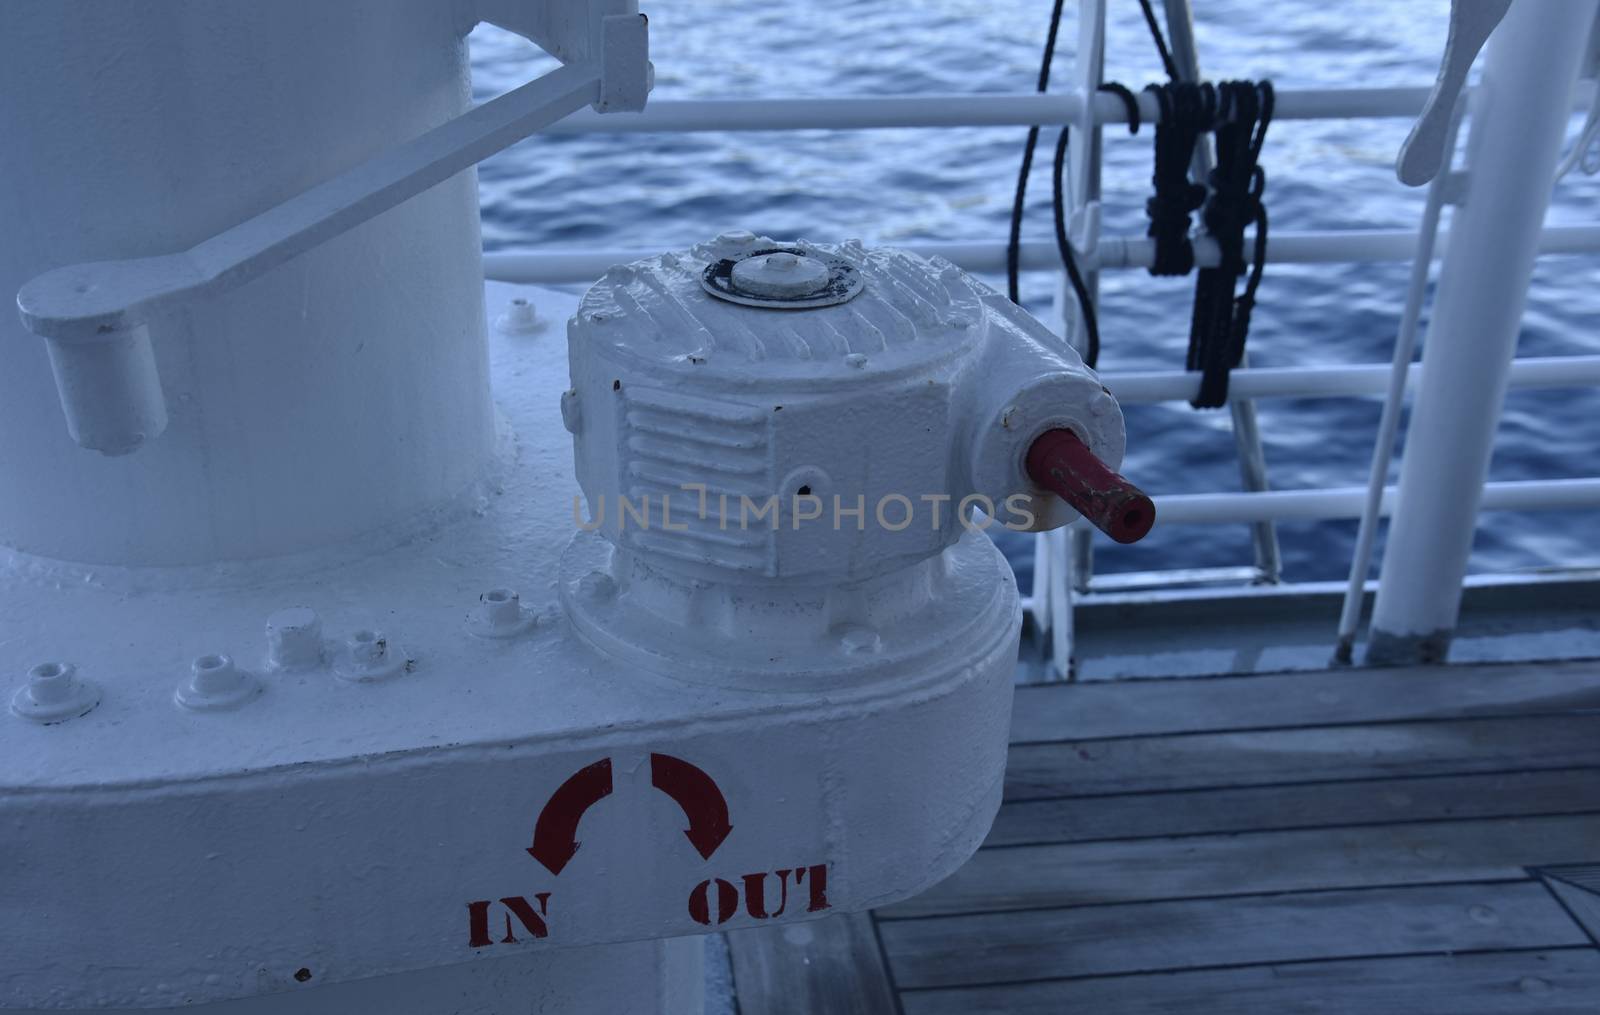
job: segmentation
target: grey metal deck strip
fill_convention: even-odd
[[[790,1012],[824,1012],[833,1015],[879,1015],[897,1012],[896,990],[871,913],[856,913],[803,924],[791,924],[734,931],[727,934],[741,1015],[778,1015]]]

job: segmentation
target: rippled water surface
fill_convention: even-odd
[[[733,227],[776,236],[889,243],[932,240],[1004,241],[1023,133],[1018,127],[977,129],[559,136],[531,139],[483,164],[484,237],[488,249],[681,247]],[[657,100],[1031,91],[1051,5],[1043,0],[860,0],[817,4],[648,3]],[[1444,42],[1447,2],[1195,0],[1202,69],[1213,79],[1270,77],[1279,89],[1429,84]],[[1274,231],[1415,227],[1423,200],[1394,181],[1392,163],[1407,122],[1275,122],[1262,155]],[[1407,265],[1269,265],[1248,342],[1253,364],[1263,366],[1387,361],[1404,295]],[[1259,408],[1272,484],[1279,488],[1363,484],[1378,416],[1377,400],[1264,401]],[[1129,408],[1127,474],[1155,493],[1230,491],[1240,487],[1227,415],[1178,404]],[[1591,476],[1600,470],[1600,395],[1590,391],[1513,392],[1505,413],[1491,479]],[[1102,279],[1102,371],[1179,368],[1184,360],[1193,279],[1155,279],[1140,270],[1107,272]],[[1520,344],[1525,356],[1600,352],[1600,256],[1543,258],[1530,295]],[[1475,570],[1596,563],[1594,514],[1487,515],[1477,541]],[[1239,526],[1161,527],[1136,548],[1099,543],[1096,565],[1104,571],[1249,562],[1249,531]],[[1142,234],[1151,156],[1149,135],[1107,130],[1105,230]],[[1356,523],[1291,523],[1280,528],[1287,576],[1300,581],[1344,576]],[[475,87],[484,99],[541,73],[549,64],[528,42],[482,27],[472,36]],[[1161,75],[1135,0],[1111,0],[1106,77],[1137,88]],[[1591,223],[1600,211],[1600,179],[1573,175],[1558,188],[1552,222]],[[1041,170],[1031,182],[1025,237],[1049,239],[1048,179]],[[1025,275],[1023,296],[1030,309],[1045,313],[1055,283],[1051,273]],[[1070,5],[1054,73],[1069,81],[1075,32]]]

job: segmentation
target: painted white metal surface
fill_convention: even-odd
[[[1562,146],[1574,87],[1596,10],[1594,0],[1565,0],[1550,4],[1515,3],[1490,40],[1481,85],[1475,95],[1466,164],[1470,177],[1469,195],[1455,217],[1440,275],[1424,356],[1424,370],[1409,428],[1401,467],[1400,508],[1390,526],[1372,622],[1369,659],[1441,659],[1454,626],[1481,497],[1555,167]]]
[[[319,984],[314,975],[303,983],[290,978],[294,989],[221,1002],[185,1004],[178,1010],[195,1015],[506,1015],[581,1015],[590,1011],[603,1015],[706,1015],[719,1009],[708,1007],[703,938],[681,938],[542,951],[524,951],[489,962],[474,962],[333,984]],[[8,1015],[88,1015],[105,1009],[7,1008]]]
[[[702,289],[700,275],[709,263],[775,244],[743,232],[694,249],[612,269],[588,294],[569,332],[573,385],[563,409],[576,438],[579,475],[598,529],[627,550],[670,557],[686,572],[834,582],[856,582],[907,566],[954,543],[974,507],[1023,531],[1050,529],[1077,517],[1065,504],[1027,479],[1021,462],[1034,438],[1054,427],[1070,427],[1113,469],[1122,461],[1124,435],[1120,411],[1092,373],[1036,320],[947,262],[928,262],[903,252],[803,243],[796,247],[853,264],[866,284],[861,296],[834,306],[791,312],[749,307],[714,298]],[[681,505],[674,525],[630,526],[619,504],[652,497]],[[742,525],[743,498],[759,505],[773,496],[783,512],[778,527]]]
[[[139,327],[179,305],[235,288],[473,165],[502,148],[600,97],[600,67],[581,65],[564,67],[454,118],[415,139],[178,253],[126,261],[101,261],[55,269],[30,280],[19,292],[18,304],[24,323],[37,334],[69,343],[103,343],[107,334]]]
[[[202,299],[228,292],[365,222],[588,103],[603,112],[642,109],[650,86],[646,22],[631,1],[555,4],[540,9],[547,16],[527,18],[552,52],[582,51],[586,60],[567,64],[522,87],[471,110],[182,251],[133,258],[68,264],[28,280],[16,298],[24,325],[46,338],[70,434],[82,446],[111,455],[128,454],[165,430],[167,413],[149,332],[150,323]],[[579,47],[571,35],[592,35]],[[558,16],[570,8],[571,20]]]
[[[1006,564],[982,534],[968,534],[939,558],[931,614],[882,625],[876,639],[830,624],[827,637],[762,641],[764,671],[666,673],[598,653],[561,618],[559,600],[596,596],[649,602],[652,589],[604,582],[582,567],[600,539],[580,539],[562,570],[577,492],[558,406],[566,372],[564,344],[551,334],[496,334],[492,350],[503,422],[490,493],[399,547],[352,546],[251,564],[163,570],[73,566],[14,554],[0,596],[6,640],[0,666],[20,683],[37,661],[68,661],[104,692],[88,714],[48,727],[6,715],[0,749],[6,1005],[155,1007],[267,993],[338,982],[547,948],[697,933],[883,904],[934,884],[975,850],[999,801],[1017,633],[1018,597]],[[580,816],[577,850],[557,875],[528,852],[540,812],[566,779],[609,758],[615,790]],[[686,811],[653,783],[653,753],[686,760],[717,782],[733,828],[707,859],[685,834]],[[263,692],[231,709],[193,712],[173,701],[198,656],[224,653],[262,682]],[[372,631],[406,662],[390,680],[339,680],[355,630]],[[535,622],[515,638],[482,637],[486,592],[510,588]],[[534,938],[505,900],[548,894],[544,938]],[[794,871],[825,867],[825,908],[813,909],[815,879],[797,886]],[[474,946],[471,903],[483,902],[494,943]],[[676,639],[712,643],[706,618],[686,616]],[[708,923],[690,907],[701,883],[710,884]],[[532,300],[546,315],[566,315],[557,295]],[[491,285],[495,309],[527,292]],[[721,878],[738,899],[723,922]],[[314,623],[321,621],[321,652],[305,652]],[[752,906],[747,875],[766,893]],[[780,871],[790,900],[780,917]]]
[[[611,75],[610,63],[646,70],[643,29],[628,3],[453,6],[408,1],[252,8],[128,3],[89,37],[63,27],[90,14],[75,3],[15,14],[3,46],[9,83],[62,81],[42,108],[34,89],[8,88],[0,122],[30,155],[0,164],[15,230],[4,245],[5,279],[21,287],[25,322],[47,334],[75,438],[124,459],[85,454],[60,432],[42,345],[9,325],[19,368],[5,375],[3,479],[14,491],[1,508],[0,671],[13,674],[0,744],[0,1006],[25,1009],[388,1010],[496,1010],[506,996],[565,1011],[692,1011],[698,961],[680,944],[628,944],[884,904],[932,885],[977,848],[999,803],[1019,621],[1018,594],[1005,561],[985,537],[956,523],[883,554],[822,535],[818,568],[803,537],[756,591],[695,576],[657,547],[583,533],[564,420],[586,437],[578,462],[644,460],[616,429],[585,429],[627,378],[626,406],[669,416],[685,400],[780,394],[791,406],[765,461],[778,486],[822,470],[841,494],[864,482],[844,467],[865,439],[939,466],[915,493],[1019,492],[1021,421],[1048,423],[1027,400],[1071,390],[1067,414],[1108,457],[1121,458],[1120,416],[1089,371],[1040,347],[1043,331],[950,268],[903,257],[876,281],[858,352],[716,362],[687,384],[662,347],[755,335],[732,319],[688,320],[676,303],[625,307],[608,344],[572,329],[606,390],[563,404],[565,347],[502,288],[493,356],[500,408],[491,406],[472,160],[581,101],[616,110],[642,103],[648,74]],[[522,91],[467,113],[463,34],[479,16],[501,17],[574,63]],[[837,339],[831,307],[785,323],[799,347]],[[737,466],[739,446],[711,441],[707,473]],[[208,113],[176,131],[172,113],[198,93]],[[932,416],[907,411],[928,384],[944,398]],[[955,293],[936,314],[927,302],[941,284]],[[636,400],[653,383],[667,409]],[[719,420],[688,413],[703,438]],[[546,316],[572,309],[543,293]],[[817,426],[835,434],[820,458]],[[692,433],[665,442],[705,449]],[[61,229],[81,209],[92,225]]]
[[[81,446],[112,455],[130,453],[165,430],[167,416],[150,336],[151,321],[172,316],[178,308],[233,290],[461,171],[535,129],[598,98],[600,75],[595,67],[563,67],[505,96],[472,110],[403,145],[179,253],[68,265],[33,278],[21,288],[17,300],[25,326],[46,339],[70,434]]]
[[[112,459],[81,449],[65,431],[47,348],[12,314],[0,315],[6,362],[0,381],[0,544],[20,554],[92,564],[182,566],[299,552],[364,536],[391,544],[428,526],[435,511],[466,508],[478,497],[494,444],[483,330],[475,179],[469,170],[233,291],[184,307],[149,330],[153,369],[138,375],[154,412],[156,375],[163,390],[168,432],[137,455]],[[7,7],[0,44],[0,220],[0,288],[10,293],[46,270],[78,262],[163,255],[190,247],[393,146],[461,115],[468,107],[463,11],[422,0],[332,4],[308,0],[263,5],[133,2],[105,5],[67,1]],[[90,373],[86,387],[65,384],[70,402],[105,409],[108,390]],[[113,422],[153,436],[161,420],[136,413]],[[89,347],[61,344],[68,357]]]

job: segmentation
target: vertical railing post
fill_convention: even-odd
[[[1039,633],[1050,638],[1050,671],[1056,679],[1071,679],[1074,652],[1072,596],[1086,587],[1092,563],[1089,527],[1075,524],[1065,532],[1043,533],[1037,537],[1036,558],[1048,557],[1045,582],[1036,569],[1034,596],[1047,595],[1046,610],[1040,610],[1050,626]],[[1102,139],[1091,100],[1084,103],[1081,116],[1067,126],[1073,131],[1068,156],[1070,179],[1063,193],[1071,210],[1083,212],[1100,199]],[[1103,73],[1106,0],[1089,0],[1079,5],[1072,86],[1092,99]],[[1058,274],[1054,307],[1060,334],[1071,341],[1076,328],[1082,338],[1075,297],[1063,271]],[[1085,243],[1092,249],[1098,242],[1098,215],[1083,214],[1084,233],[1073,238]],[[1086,265],[1082,274],[1092,301],[1098,298],[1098,270]]]
[[[1093,113],[1093,99],[1103,78],[1107,0],[1096,0],[1080,7],[1078,48],[1075,60],[1074,86],[1087,98],[1084,117],[1073,126],[1075,142],[1072,146],[1072,208],[1082,210],[1083,233],[1078,237],[1091,251],[1098,248],[1101,217],[1091,207],[1100,201],[1102,192],[1103,132]],[[1092,527],[1079,524],[1071,529],[1069,538],[1062,540],[1064,551],[1070,555],[1069,587],[1072,594],[1086,593],[1090,586],[1094,565]],[[1086,288],[1098,312],[1099,292],[1099,270],[1089,263],[1082,272]],[[1076,305],[1069,281],[1063,271],[1059,276],[1057,287],[1063,308],[1074,314]]]
[[[1482,82],[1473,99],[1467,159],[1468,193],[1452,222],[1424,353],[1424,366],[1402,460],[1398,508],[1389,531],[1367,653],[1369,663],[1438,662],[1445,657],[1454,630],[1480,502],[1556,164],[1572,104],[1572,92],[1597,8],[1596,0],[1522,1],[1513,5],[1488,44]]]
[[[1444,156],[1437,174],[1430,184],[1419,229],[1407,293],[1391,359],[1391,370],[1369,470],[1367,495],[1360,521],[1337,632],[1334,661],[1342,665],[1351,663],[1365,597],[1365,588],[1377,532],[1381,522],[1382,505],[1413,359],[1442,213],[1451,182],[1456,140],[1467,101],[1459,97],[1445,135]]]
[[[1093,112],[1093,100],[1104,72],[1107,0],[1093,0],[1080,6],[1074,85],[1086,96],[1083,119],[1073,126],[1075,142],[1071,145],[1072,207],[1082,210],[1083,233],[1078,237],[1090,251],[1098,248],[1100,221],[1097,206],[1101,198],[1103,158],[1103,132]],[[1069,649],[1069,656],[1061,661],[1062,675],[1071,678],[1076,672],[1076,639],[1071,607],[1072,597],[1087,591],[1093,570],[1093,530],[1086,524],[1076,524],[1056,540],[1066,564],[1060,591],[1067,602],[1068,639],[1057,640]],[[1091,265],[1084,266],[1083,277],[1089,297],[1099,311],[1099,271]],[[1057,281],[1063,307],[1075,306],[1068,296],[1072,288],[1063,271]]]

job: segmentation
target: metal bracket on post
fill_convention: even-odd
[[[1428,183],[1448,163],[1447,142],[1453,135],[1451,119],[1473,62],[1494,29],[1504,18],[1511,0],[1452,0],[1447,38],[1438,76],[1421,113],[1400,149],[1396,161],[1397,178],[1405,185],[1415,187]]]
[[[600,96],[593,108],[600,113],[641,111],[653,86],[653,68],[648,59],[648,19],[645,14],[610,15],[603,19],[601,30],[601,71]]]
[[[76,264],[53,269],[25,283],[16,298],[24,326],[46,339],[69,431],[81,446],[113,455],[129,453],[164,430],[168,418],[149,334],[149,324],[189,302],[229,291],[351,229],[588,104],[604,111],[642,109],[650,84],[646,17],[637,13],[595,12],[586,4],[547,7],[565,15],[564,36],[548,23],[529,38],[558,56],[581,52],[585,59],[567,64],[179,253],[134,259]],[[572,39],[587,38],[580,51]]]
[[[1073,211],[1069,225],[1069,239],[1075,255],[1081,264],[1094,264],[1098,261],[1102,216],[1102,203],[1098,200],[1091,200]]]

